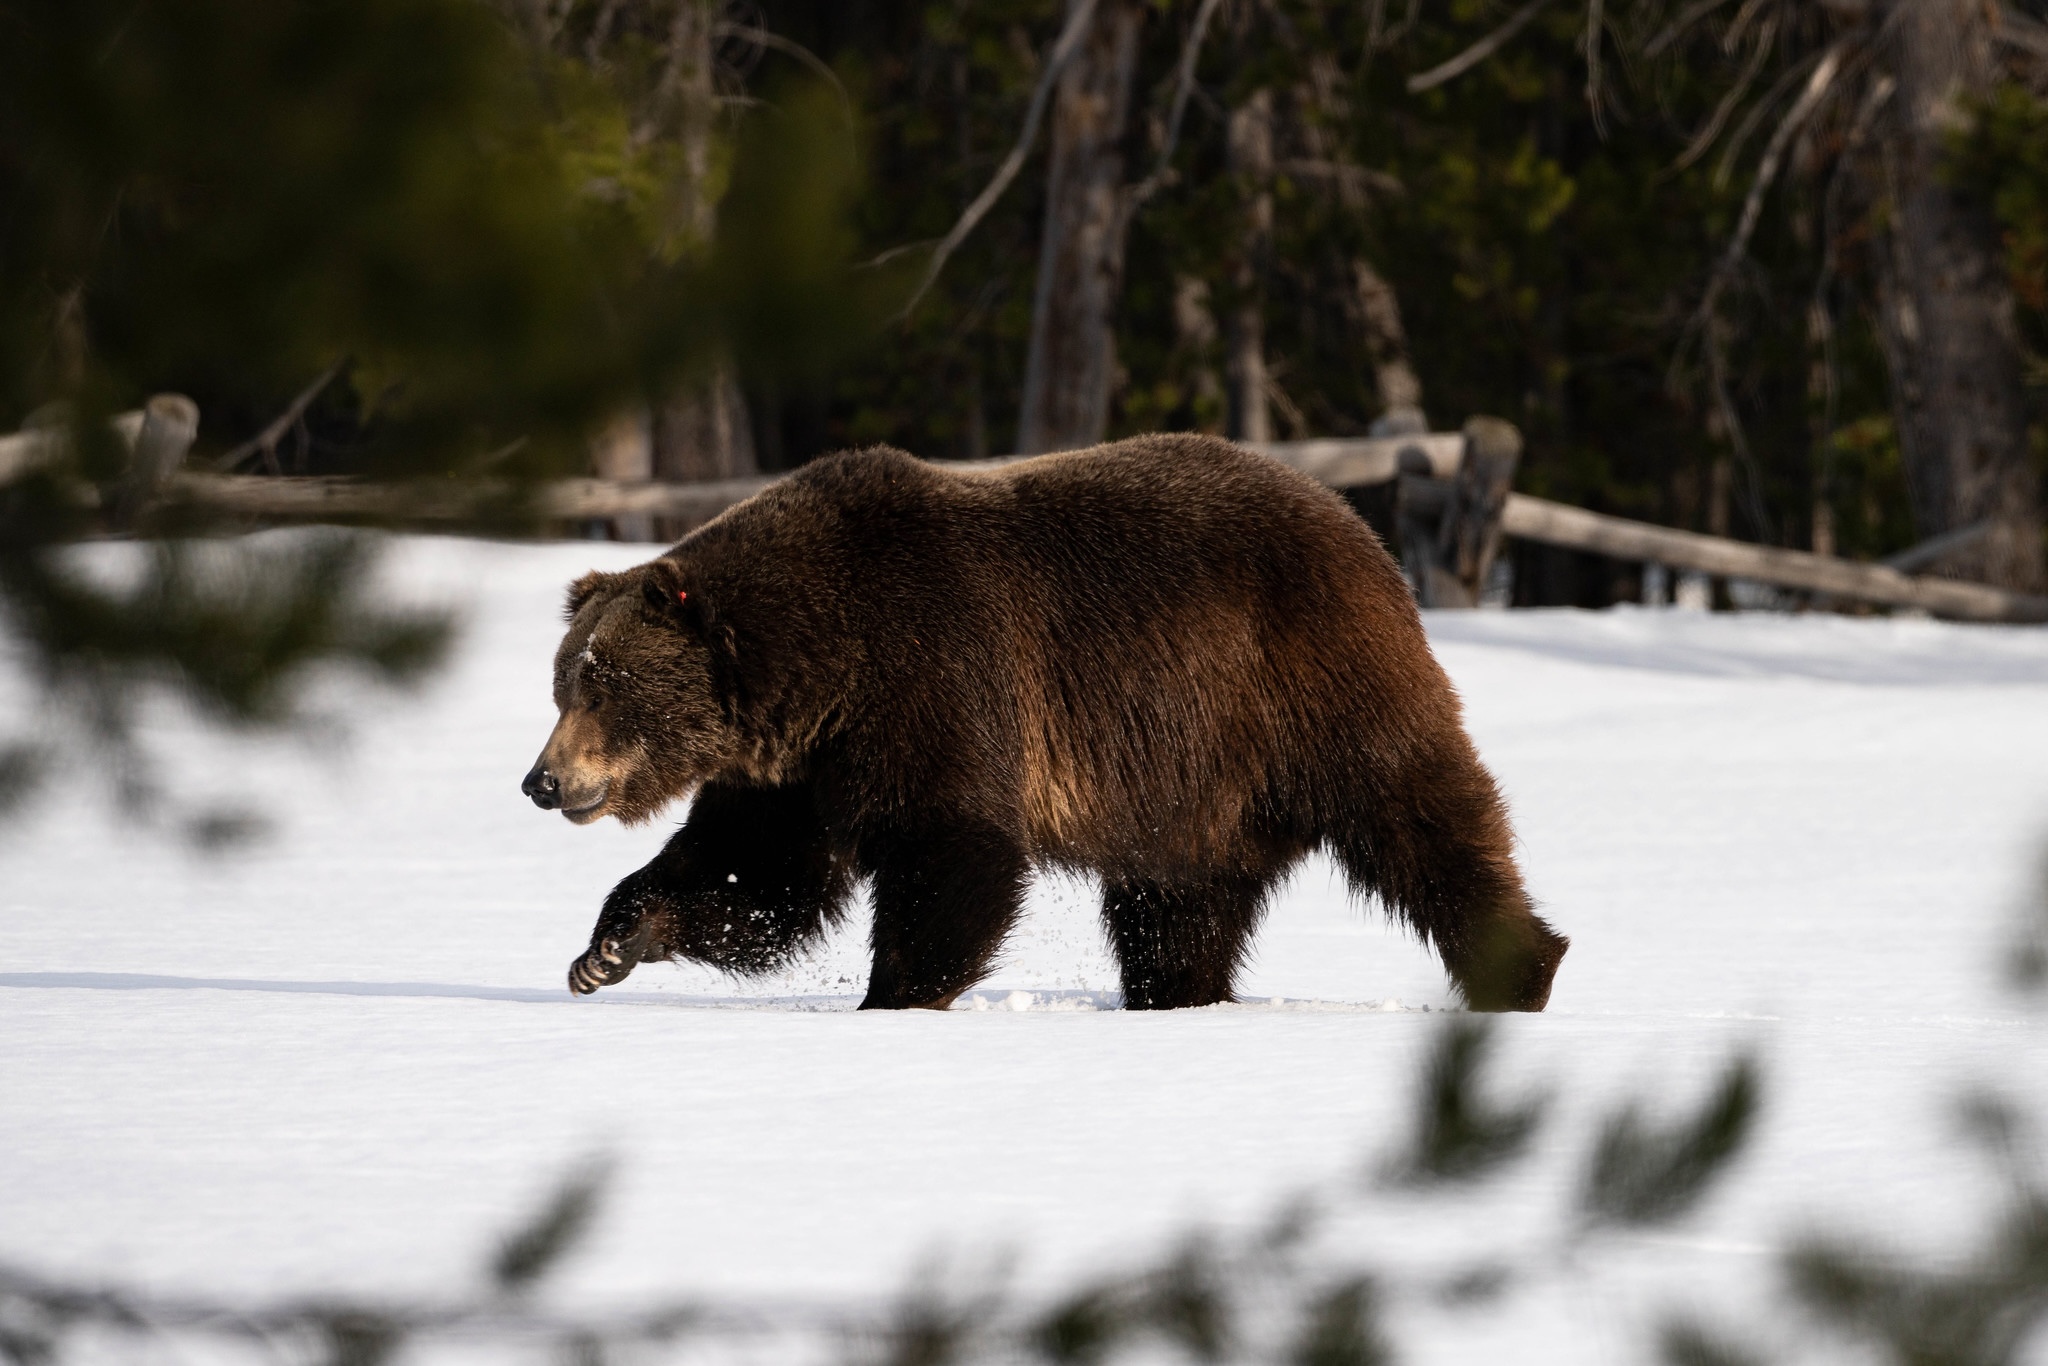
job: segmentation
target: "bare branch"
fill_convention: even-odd
[[[1776,15],[1767,18],[1760,31],[1757,43],[1737,82],[1720,101],[1707,122],[1671,166],[1673,172],[1685,169],[1705,154],[1720,135],[1728,119],[1747,93],[1768,57],[1776,32]]]
[[[1749,23],[1760,11],[1767,0],[1744,0],[1743,4],[1721,39],[1723,51],[1733,53]]]
[[[1890,75],[1881,75],[1872,81],[1850,126],[1822,199],[1822,257],[1809,304],[1809,331],[1819,344],[1822,390],[1822,410],[1816,443],[1820,464],[1818,492],[1823,499],[1831,497],[1834,486],[1835,446],[1833,437],[1839,418],[1839,356],[1832,287],[1838,260],[1837,229],[1841,198],[1855,159],[1877,115],[1896,86]]]
[[[1551,0],[1529,0],[1526,4],[1496,30],[1461,53],[1436,67],[1410,78],[1406,87],[1409,93],[1420,93],[1450,81],[1490,57],[1525,27],[1549,4]]]
[[[1891,75],[1879,75],[1868,87],[1835,160],[1836,165],[1822,199],[1822,257],[1814,289],[1814,300],[1822,301],[1830,288],[1837,262],[1836,228],[1842,196],[1849,179],[1855,156],[1861,149],[1876,117],[1897,86]]]
[[[1668,46],[1683,36],[1701,19],[1728,1],[1726,0],[1696,0],[1692,5],[1648,42],[1643,49],[1643,57],[1654,58]]]
[[[1220,6],[1220,0],[1202,0],[1178,61],[1175,93],[1171,104],[1162,149],[1154,170],[1143,180],[1128,191],[1126,210],[1135,209],[1168,183],[1172,177],[1171,162],[1176,151],[1186,107],[1193,89],[1196,67],[1207,28],[1215,12]]]
[[[1717,189],[1725,187],[1732,174],[1741,149],[1783,97],[1803,77],[1810,78],[1811,71],[1821,61],[1822,53],[1814,53],[1801,60],[1784,72],[1752,107],[1730,137],[1714,174],[1714,184]]]
[[[2008,6],[2001,6],[1998,11],[1997,20],[1992,26],[1992,37],[1996,40],[2039,57],[2048,58],[2048,26]]]
[[[1777,177],[1785,151],[1794,135],[1825,99],[1850,45],[1845,39],[1822,53],[1800,96],[1774,133],[1759,164],[1732,237],[1713,269],[1699,305],[1687,327],[1687,336],[1698,334],[1705,344],[1717,402],[1730,426],[1731,437],[1740,455],[1745,452],[1732,404],[1725,393],[1717,307],[1722,289],[1736,274],[1759,219],[1764,199]],[[1686,343],[1682,340],[1666,377],[1674,390],[1678,385]]]
[[[280,473],[276,459],[276,446],[301,419],[312,403],[349,365],[349,357],[337,361],[297,395],[280,415],[253,438],[237,446],[215,461],[213,466],[220,471],[231,471],[255,454],[261,453],[270,473]]]
[[[1723,255],[1717,276],[1731,271],[1744,254],[1760,215],[1764,198],[1777,177],[1785,150],[1793,137],[1826,96],[1841,65],[1845,44],[1838,43],[1825,52],[1809,78],[1799,98],[1774,132],[1760,161],[1735,231]]]
[[[1029,154],[1056,81],[1087,32],[1098,0],[1079,0],[1051,50],[1032,97],[1018,141],[983,191],[972,201],[951,230],[940,241],[915,292],[890,321],[899,321],[908,317],[936,281],[948,258],[974,229],[1017,176]]]
[[[1767,512],[1762,501],[1760,476],[1737,409],[1728,388],[1724,339],[1720,322],[1710,319],[1705,330],[1711,389],[1732,449],[1744,476],[1744,503],[1755,535],[1762,541],[1771,540],[1771,530]]]
[[[1606,137],[1605,119],[1602,111],[1600,86],[1601,76],[1601,55],[1604,27],[1603,0],[1588,0],[1588,13],[1585,42],[1587,77],[1584,91],[1596,133],[1604,141]]]
[[[585,50],[585,61],[594,68],[601,68],[604,47],[607,41],[621,5],[621,0],[605,0],[594,21]]]
[[[838,95],[847,123],[851,126],[854,122],[854,109],[850,95],[832,68],[808,48],[794,41],[765,29],[742,24],[721,21],[713,25],[710,36],[714,39],[734,38],[790,56],[827,81]]]

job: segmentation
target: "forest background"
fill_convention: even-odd
[[[627,209],[606,249],[669,266],[701,257],[729,281],[735,240],[787,288],[775,307],[739,290],[720,340],[702,289],[670,310],[700,322],[632,337],[557,415],[582,426],[600,472],[682,479],[787,469],[828,450],[885,441],[934,459],[1033,451],[1158,429],[1199,429],[1251,440],[1354,435],[1500,414],[1527,434],[1522,490],[1649,521],[1868,559],[1992,515],[2016,529],[1951,572],[2038,591],[2042,584],[2038,486],[2048,434],[2048,30],[2041,5],[1863,0],[1532,0],[1518,8],[1483,0],[1132,0],[907,4],[789,0],[508,0],[488,54],[522,65],[538,95],[519,107],[583,196]],[[351,472],[373,467],[402,407],[387,400],[409,357],[377,367],[334,328],[300,351],[302,374],[186,354],[126,380],[198,398],[210,445],[284,472]],[[1598,605],[1637,594],[1633,566],[1531,546],[1519,552],[1517,600]],[[799,241],[732,199],[751,175],[815,221]],[[804,149],[760,136],[761,110],[810,113]],[[283,411],[295,417],[282,448],[248,444]],[[62,387],[17,388],[9,425]],[[348,355],[309,403],[290,405],[304,380]],[[510,273],[548,268],[530,253]]]

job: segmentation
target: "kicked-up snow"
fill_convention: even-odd
[[[1752,1314],[1784,1237],[1817,1224],[1938,1248],[1972,1225],[1995,1189],[1958,1139],[1953,1104],[1970,1087],[1994,1082],[2048,1114],[2047,1025],[1999,984],[1999,965],[2048,834],[2048,631],[1892,621],[1628,611],[1435,614],[1429,632],[1514,811],[1526,874],[1549,919],[1573,939],[1548,1014],[1503,1019],[1497,1090],[1553,1095],[1553,1120],[1531,1159],[1470,1194],[1433,1199],[1371,1191],[1363,1182],[1406,1133],[1415,1067],[1451,1001],[1434,960],[1345,895],[1323,862],[1305,865],[1273,908],[1236,1006],[1125,1015],[1084,884],[1047,880],[997,971],[951,1013],[853,1014],[865,974],[860,917],[790,972],[749,983],[682,966],[649,966],[586,1001],[563,985],[608,887],[650,855],[673,826],[577,828],[528,804],[518,784],[553,722],[548,677],[568,579],[645,558],[644,546],[528,545],[397,541],[391,571],[409,590],[467,605],[457,660],[418,697],[351,698],[351,743],[308,755],[161,735],[182,787],[261,800],[279,829],[252,853],[208,860],[127,828],[73,788],[0,836],[0,1260],[56,1272],[234,1296],[340,1289],[431,1296],[474,1288],[494,1238],[580,1157],[602,1151],[620,1164],[605,1214],[554,1293],[592,1303],[636,1303],[676,1292],[838,1297],[897,1291],[919,1270],[1015,1254],[1023,1284],[1043,1287],[1153,1251],[1189,1227],[1243,1225],[1305,1188],[1344,1194],[1329,1252],[1404,1278],[1497,1257],[1538,1273],[1478,1307],[1405,1301],[1395,1325],[1411,1361],[1638,1361],[1666,1304]],[[1748,1046],[1765,1058],[1769,1092],[1759,1140],[1698,1216],[1662,1233],[1562,1242],[1590,1128],[1619,1097],[1691,1105],[1723,1059]]]

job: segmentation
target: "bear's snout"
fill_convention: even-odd
[[[520,789],[542,810],[557,810],[562,804],[560,781],[543,765],[538,764],[525,776]]]

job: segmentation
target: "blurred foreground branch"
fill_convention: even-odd
[[[255,1306],[152,1295],[127,1288],[77,1286],[0,1264],[0,1358],[21,1366],[66,1366],[117,1342],[142,1355],[169,1341],[190,1349],[212,1342],[265,1349],[297,1343],[295,1355],[337,1366],[358,1366],[433,1347],[527,1352],[580,1362],[722,1345],[770,1347],[785,1358],[816,1355],[928,1366],[989,1362],[1105,1363],[1113,1361],[1287,1362],[1313,1366],[1376,1366],[1396,1359],[1389,1311],[1401,1305],[1477,1301],[1517,1283],[1539,1284],[1573,1264],[1548,1245],[1505,1267],[1496,1260],[1445,1275],[1361,1264],[1345,1253],[1338,1223],[1379,1187],[1343,1180],[1275,1206],[1267,1216],[1232,1231],[1187,1234],[1147,1257],[1049,1296],[1016,1293],[999,1259],[950,1277],[928,1273],[892,1299],[841,1302],[690,1296],[636,1311],[591,1313],[541,1308],[532,1294],[593,1222],[609,1172],[605,1163],[585,1163],[497,1246],[487,1296],[435,1305],[325,1296]],[[1460,1017],[1440,1030],[1418,1084],[1414,1150],[1380,1163],[1382,1169],[1456,1183],[1501,1173],[1527,1159],[1527,1141],[1543,1124],[1541,1107],[1503,1108],[1483,1092],[1495,1025],[1478,1017]],[[1608,1165],[1593,1159],[1585,1199],[1606,1212],[1604,1227],[1624,1227],[1685,1213],[1730,1166],[1750,1133],[1753,1108],[1729,1115],[1723,1082],[1699,1115],[1640,1141],[1651,1179],[1674,1183],[1675,1193],[1653,1212],[1613,1195]],[[1689,1137],[1705,1130],[1719,1137],[1704,1148]]]

